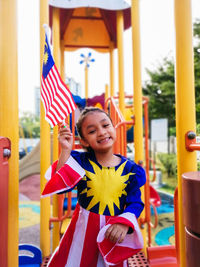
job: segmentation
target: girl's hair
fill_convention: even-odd
[[[98,112],[106,114],[106,116],[110,119],[111,123],[112,121],[109,115],[103,110],[99,108],[95,107],[87,107],[83,109],[78,120],[76,124],[77,131],[80,137],[80,138],[84,138],[82,131],[82,125],[85,119],[88,115],[88,114],[96,112]]]

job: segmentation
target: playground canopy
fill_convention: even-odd
[[[77,49],[86,47],[88,48],[92,48],[100,52],[110,52],[110,42],[113,42],[114,47],[117,48],[117,39],[116,18],[116,14],[117,10],[123,10],[124,26],[124,30],[129,28],[131,25],[131,14],[130,7],[125,1],[105,0],[89,0],[85,1],[79,0],[66,1],[60,0],[49,0],[50,22],[50,27],[52,27],[52,19],[53,7],[57,7],[60,8],[60,36],[61,40],[64,40],[64,44],[65,50],[69,50],[72,51]]]

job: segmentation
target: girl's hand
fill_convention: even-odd
[[[71,152],[73,144],[73,136],[70,129],[68,125],[64,126],[61,126],[60,131],[59,129],[58,139],[61,146],[62,150],[70,150],[70,152]]]
[[[58,138],[61,148],[61,152],[58,161],[56,169],[56,171],[60,169],[65,163],[68,159],[70,155],[72,149],[73,143],[73,136],[70,129],[68,125],[66,126],[61,126],[61,128],[59,130]]]
[[[129,226],[123,224],[117,223],[112,225],[107,229],[107,230],[105,234],[105,238],[109,239],[110,241],[114,243],[118,242],[119,243],[123,242],[124,239],[128,231],[129,227]]]

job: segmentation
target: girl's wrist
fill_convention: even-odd
[[[70,156],[71,150],[67,149],[62,149],[60,154],[56,170],[60,169],[66,162]]]
[[[60,157],[61,159],[61,157],[64,158],[68,158],[69,157],[71,153],[71,149],[62,148],[61,150]]]

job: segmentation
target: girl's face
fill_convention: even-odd
[[[82,145],[86,147],[90,147],[96,152],[103,152],[108,150],[111,149],[116,139],[116,131],[114,127],[113,126],[111,121],[107,115],[101,112],[92,112],[87,115],[82,124],[82,129],[83,139],[81,139],[81,141]]]

